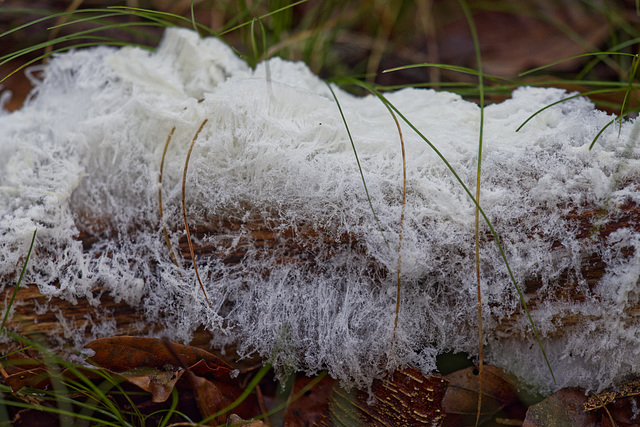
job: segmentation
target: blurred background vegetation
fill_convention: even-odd
[[[45,49],[38,49],[8,61],[8,54],[58,37],[71,36],[71,41],[54,43],[53,50],[84,42],[107,43],[118,41],[152,47],[157,45],[165,25],[169,23],[191,27],[192,12],[202,35],[217,34],[238,51],[252,65],[265,58],[274,56],[303,61],[316,73],[325,78],[358,77],[390,89],[406,86],[422,86],[451,90],[473,99],[477,92],[477,76],[436,67],[420,67],[382,74],[383,70],[412,64],[435,63],[476,68],[474,44],[469,27],[459,2],[440,0],[353,0],[311,0],[295,2],[282,0],[176,0],[137,0],[115,1],[85,0],[0,0],[0,34],[26,23],[67,10],[75,13],[51,18],[0,37],[0,80],[27,61],[41,56]],[[638,0],[561,0],[483,1],[467,0],[477,28],[485,73],[501,79],[487,79],[489,102],[504,99],[513,88],[525,84],[558,86],[583,92],[610,87],[612,92],[592,96],[600,107],[619,113],[629,80],[633,80],[633,56],[611,55],[587,56],[564,62],[524,77],[518,75],[524,71],[580,54],[599,52],[615,52],[637,54],[640,35]],[[30,86],[20,71],[2,84],[16,92],[16,99],[7,106],[16,109]],[[625,111],[637,107],[637,91],[634,85],[630,105]],[[131,9],[105,10],[114,6],[126,7]],[[90,31],[83,36],[76,38],[81,31]],[[137,9],[153,10],[155,15]]]

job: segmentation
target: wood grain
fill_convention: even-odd
[[[308,225],[300,225],[296,229],[279,227],[275,224],[267,224],[256,221],[241,223],[222,219],[192,228],[192,233],[196,242],[207,236],[215,236],[217,249],[212,246],[195,246],[196,257],[218,257],[226,264],[236,264],[242,261],[250,245],[256,245],[262,248],[269,262],[293,264],[304,263],[306,268],[313,268],[314,260],[319,257],[329,259],[346,246],[359,251],[365,250],[354,235],[331,236]],[[146,335],[161,329],[161,325],[147,324],[142,311],[123,302],[117,302],[103,290],[99,283],[95,285],[94,296],[99,299],[99,306],[93,306],[83,299],[74,304],[64,299],[42,295],[35,285],[23,286],[18,290],[13,308],[14,313],[9,324],[10,329],[28,336],[43,335],[51,342],[59,344],[59,340],[71,342],[70,338],[61,337],[62,323],[66,323],[66,327],[91,337],[93,324],[112,319],[114,326],[113,335]],[[636,233],[640,233],[640,209],[634,202],[630,201],[609,212],[602,209],[574,209],[565,218],[578,232],[578,237],[586,242],[596,239],[603,248],[612,233],[624,227]],[[541,303],[569,301],[577,303],[584,301],[589,290],[579,286],[568,272],[560,272],[559,282],[543,288],[540,278],[530,277],[522,285],[530,309],[534,312]],[[583,256],[581,273],[586,280],[589,288],[593,288],[604,275],[607,265],[597,251]],[[520,308],[497,320],[499,330],[506,336],[517,330],[516,323],[522,319],[524,314]],[[93,226],[93,234],[81,233],[78,238],[88,250],[100,237],[109,234],[107,226],[99,232]],[[555,321],[560,325],[571,326],[588,319],[581,315],[560,313]],[[210,333],[201,329],[196,332],[193,344],[209,350]],[[370,258],[370,273],[373,279],[386,276],[385,269]],[[186,262],[191,258],[185,238],[180,241],[178,252]],[[0,294],[1,299],[8,302],[14,288],[8,285]],[[630,306],[627,311],[633,319],[640,315],[640,307]],[[220,250],[233,241],[240,236],[233,251]],[[634,257],[634,249],[630,247],[621,253],[623,257]],[[3,283],[11,283],[15,278],[4,278]],[[561,253],[561,246],[558,242],[555,246]],[[265,265],[265,274],[268,274],[269,265]]]

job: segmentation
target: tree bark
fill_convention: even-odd
[[[93,295],[100,295],[98,308],[82,300],[76,304],[60,298],[43,296],[35,285],[21,286],[16,293],[8,328],[27,337],[44,336],[49,344],[72,343],[73,337],[62,336],[64,330],[91,336],[93,327],[107,320],[112,320],[114,325],[113,335],[146,335],[162,330],[161,325],[147,323],[140,307],[132,307],[123,302],[117,302],[97,284]],[[213,225],[195,227],[192,231],[194,241],[208,233],[233,239],[233,231],[250,230],[250,238],[236,246],[237,250],[231,253],[224,253],[212,247],[203,246],[195,248],[196,257],[205,256],[222,257],[224,263],[234,264],[241,261],[249,244],[258,245],[265,249],[278,248],[281,255],[277,262],[285,263],[306,262],[312,263],[317,253],[318,242],[322,241],[325,248],[328,243],[330,248],[324,255],[331,256],[333,248],[337,249],[346,244],[358,249],[358,242],[354,236],[346,235],[337,240],[308,227],[275,231],[273,225],[256,222],[240,224],[220,221]],[[566,217],[579,232],[579,239],[596,239],[605,246],[609,235],[624,227],[636,233],[640,232],[640,208],[632,200],[610,212],[603,210],[575,210]],[[558,283],[550,287],[553,291],[538,292],[542,286],[541,280],[532,276],[521,285],[530,311],[534,313],[542,302],[569,302],[579,303],[585,300],[585,293],[568,274],[563,273]],[[604,275],[607,265],[597,252],[585,256],[582,262],[582,275],[586,280],[589,288],[593,288]],[[517,324],[524,316],[524,311],[520,308],[507,316],[497,319],[499,331],[508,334],[514,333]],[[195,333],[192,345],[210,350],[211,333],[201,328]],[[556,320],[560,325],[571,326],[588,319],[583,315],[561,313]],[[185,261],[190,261],[190,255],[186,239],[182,239],[178,251]],[[7,304],[16,288],[7,285],[0,293],[0,298]],[[375,278],[384,274],[383,268],[371,260],[371,273]],[[95,242],[95,238],[81,233],[79,238],[87,248]],[[627,311],[632,319],[640,315],[640,307],[630,306]],[[630,248],[622,254],[626,257],[634,257],[634,249]],[[3,283],[11,283],[16,278],[10,278]]]

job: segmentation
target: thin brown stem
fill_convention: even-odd
[[[158,180],[159,186],[158,191],[159,211],[159,215],[161,223],[163,222],[163,216],[162,193],[162,186],[163,168],[166,154],[169,144],[174,133],[176,129],[174,126],[169,133],[164,147],[162,156],[161,160],[159,176]],[[169,251],[169,255],[172,262],[178,267],[177,260],[172,250],[172,247],[168,233],[165,225],[163,223],[163,234]]]
[[[185,162],[182,184],[182,209],[186,235],[192,261],[196,275],[197,280],[204,295],[208,305],[211,306],[204,287],[199,275],[192,242],[190,237],[190,233],[186,213],[185,192],[186,194],[186,182],[187,170],[192,150],[199,134],[207,122],[206,118],[202,123],[192,139]]]
[[[405,148],[402,131],[396,116],[387,104],[385,104],[393,118],[397,127],[401,145],[403,169],[403,181],[402,204],[402,208],[400,222],[400,226],[398,246],[397,280],[396,308],[395,313],[392,347],[395,343],[399,315],[401,295],[401,252],[403,233],[403,227],[405,214],[406,198],[406,184],[407,180],[406,173],[406,163]]]
[[[51,31],[49,35],[48,41],[55,39],[59,33],[62,27],[68,20],[70,15],[61,15],[58,19],[54,27]],[[64,12],[72,12],[76,10],[80,7],[84,0],[73,0]],[[53,50],[53,44],[50,44],[45,47],[43,58],[43,63],[47,64],[50,56]]]

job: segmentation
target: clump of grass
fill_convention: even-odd
[[[125,413],[106,395],[113,389],[130,401],[128,395],[113,376],[102,370],[93,370],[92,373],[102,376],[104,380],[101,385],[97,385],[85,375],[87,369],[61,359],[36,341],[25,338],[7,330],[6,323],[34,247],[37,229],[33,233],[30,246],[19,278],[9,303],[5,309],[5,313],[0,330],[0,334],[10,337],[13,341],[22,345],[21,349],[0,357],[0,374],[5,381],[9,378],[8,368],[34,364],[39,368],[25,371],[25,376],[31,376],[31,383],[35,385],[42,382],[50,382],[51,388],[47,389],[28,387],[13,391],[7,384],[0,384],[0,422],[12,423],[7,409],[11,407],[40,411],[59,416],[60,423],[64,425],[93,422],[105,425],[124,426],[134,425],[128,420],[130,415],[140,416],[140,414]],[[40,355],[39,359],[18,358],[18,354],[27,350],[36,350]],[[176,411],[170,410],[168,417]],[[61,375],[64,369],[66,376]],[[143,426],[144,422],[138,424]]]

